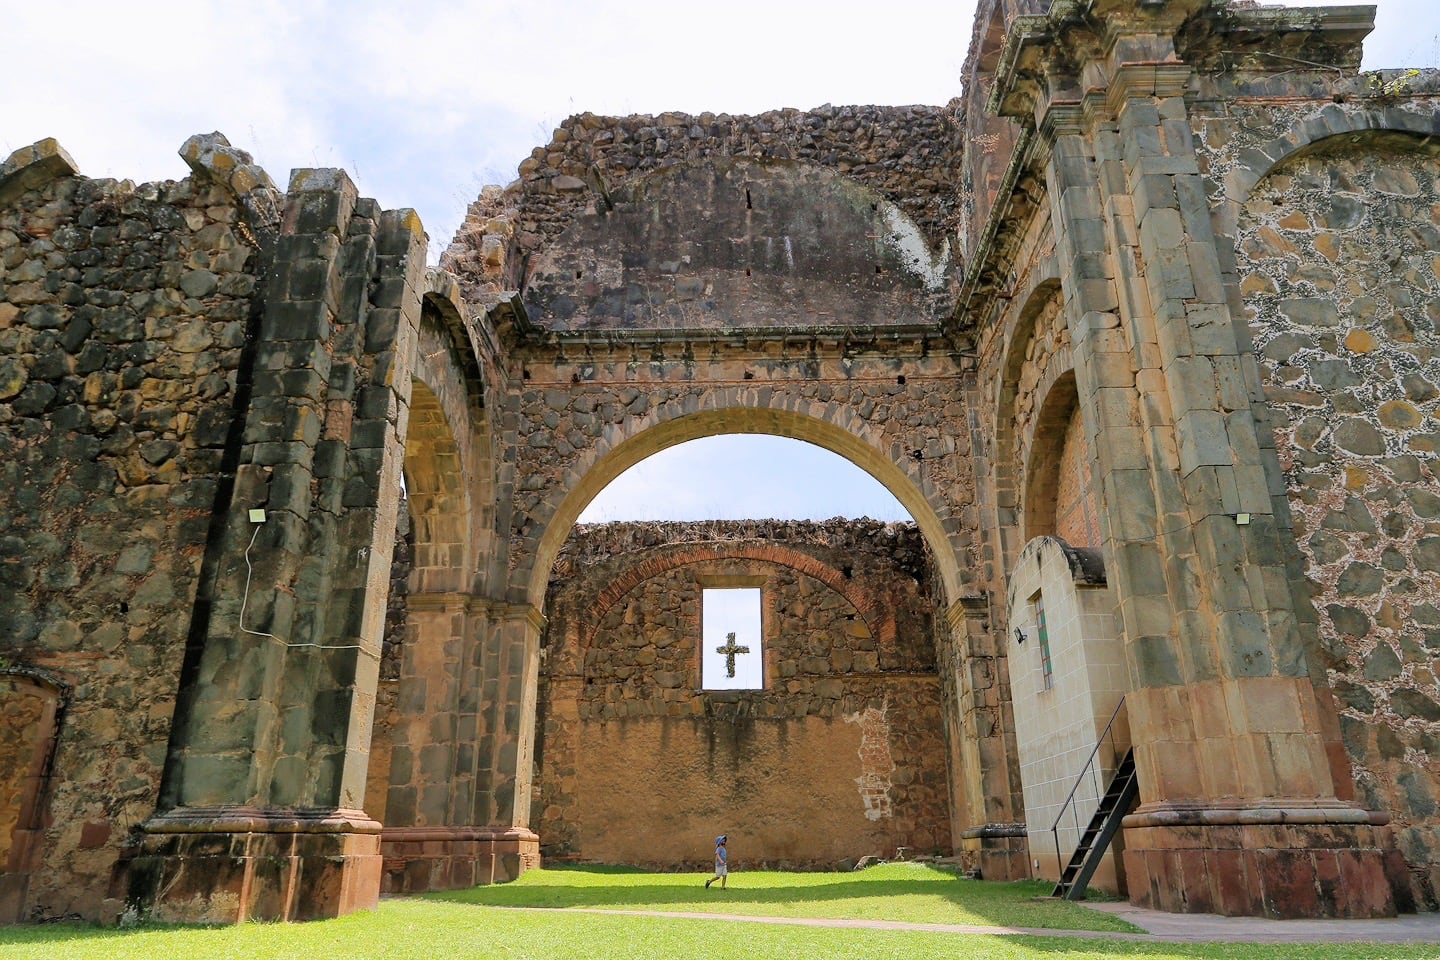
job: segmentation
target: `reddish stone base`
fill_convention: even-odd
[[[961,845],[957,853],[966,869],[977,870],[980,877],[985,880],[1008,881],[1027,879],[1031,876],[1028,841],[1024,823],[1009,824],[990,824],[965,830],[961,834]]]
[[[10,853],[5,863],[0,863],[0,867],[9,867],[0,872],[0,925],[22,922],[25,918],[26,895],[31,872],[37,864],[41,837],[39,830],[23,829],[17,827],[12,831]]]
[[[335,917],[376,906],[380,888],[379,824],[357,811],[330,811],[288,815],[270,811],[187,811],[176,811],[148,822],[141,850],[118,865],[117,880],[130,908],[159,921],[220,924],[259,920],[299,921]]]
[[[1126,818],[1124,862],[1132,904],[1163,911],[1277,918],[1371,918],[1396,916],[1396,904],[1387,872],[1383,829],[1357,823],[1249,823],[1149,826],[1131,826],[1133,818]]]
[[[406,894],[437,890],[462,889],[472,886],[515,880],[523,871],[540,866],[539,837],[529,829],[517,827],[386,827],[382,833],[381,848],[383,859],[383,892],[387,894]]]

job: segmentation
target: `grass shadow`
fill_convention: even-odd
[[[787,873],[760,871],[732,874],[727,889],[703,887],[704,874],[657,874],[603,867],[571,866],[529,872],[516,882],[426,895],[432,899],[489,906],[517,907],[621,909],[800,917],[894,920],[921,923],[953,923],[1053,929],[1136,931],[1134,927],[1112,916],[1047,897],[1052,885],[1036,881],[1000,883],[964,879],[949,870],[918,864],[893,864],[852,873]]]

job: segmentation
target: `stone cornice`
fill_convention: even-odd
[[[496,622],[522,620],[538,630],[543,630],[547,620],[543,613],[530,604],[519,604],[485,598],[459,592],[413,593],[406,597],[407,609],[415,613],[432,612],[464,613],[471,616],[480,616]]]
[[[959,598],[947,608],[945,615],[946,622],[952,631],[958,629],[966,622],[971,620],[988,621],[990,608],[988,596],[984,595],[972,595]]]
[[[240,833],[313,834],[357,833],[379,834],[382,825],[360,810],[339,808],[301,809],[283,809],[248,806],[215,806],[211,807],[182,807],[154,816],[141,827],[148,834]]]
[[[887,326],[772,327],[670,330],[603,330],[551,332],[513,349],[509,358],[539,376],[539,367],[550,366],[573,369],[578,382],[591,378],[585,366],[622,365],[631,370],[649,370],[668,379],[676,375],[676,367],[696,368],[719,362],[740,362],[761,367],[768,363],[841,365],[840,376],[847,376],[851,364],[874,358],[888,363],[898,358],[926,361],[954,372],[964,365],[969,341],[951,335],[938,323]],[[817,366],[814,375],[823,379],[827,375],[825,367]]]

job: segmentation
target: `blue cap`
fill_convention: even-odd
[[[717,836],[716,841],[717,845],[727,843],[727,835],[722,835],[718,837]]]

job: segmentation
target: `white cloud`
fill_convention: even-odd
[[[188,172],[175,152],[189,135],[218,129],[285,185],[292,167],[340,166],[385,207],[416,207],[432,237],[432,256],[443,248],[484,182],[509,182],[519,162],[571,113],[756,112],[788,106],[806,109],[823,103],[942,104],[960,92],[959,78],[970,37],[973,0],[832,0],[823,4],[733,0],[720,4],[688,4],[667,0],[504,0],[394,3],[377,0],[253,0],[241,5],[202,0],[119,3],[109,0],[69,0],[63,3],[10,3],[0,21],[6,41],[6,82],[0,85],[0,157],[44,137],[57,137],[89,175],[144,180],[181,178]],[[774,451],[750,462],[739,451],[695,466],[701,481],[678,472],[690,453],[674,452],[675,466],[654,457],[617,481],[611,490],[635,489],[641,505],[654,510],[662,490],[678,515],[895,515],[887,494],[848,492],[832,506],[821,506],[815,492],[843,489],[840,471],[804,460],[782,475]],[[1433,0],[1379,0],[1378,30],[1367,43],[1366,67],[1440,65],[1440,19]],[[727,478],[721,468],[749,462],[750,469]],[[608,490],[585,515],[620,509],[603,505]],[[803,491],[793,508],[782,496]]]

